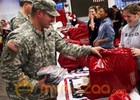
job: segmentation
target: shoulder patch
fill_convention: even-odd
[[[15,52],[19,51],[18,50],[18,47],[16,43],[17,42],[12,41],[8,41],[7,46],[8,48]]]

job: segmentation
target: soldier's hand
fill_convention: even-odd
[[[44,75],[42,79],[38,82],[38,85],[41,91],[41,93],[44,93],[48,91],[49,85],[48,87],[45,83],[45,80],[47,80],[47,75]]]
[[[47,75],[45,75],[43,79],[41,79],[38,83],[38,87],[40,88],[40,92],[45,95],[47,95],[47,97],[52,98],[56,98],[57,96],[57,85],[50,84],[46,84],[45,81],[47,79]]]
[[[100,57],[102,57],[100,53],[100,51],[104,49],[105,48],[103,48],[99,46],[97,47],[92,47],[91,49],[93,54],[95,54],[99,56]]]

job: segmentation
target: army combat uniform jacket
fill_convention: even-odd
[[[15,98],[12,100],[21,100],[22,97],[17,96],[15,92],[15,89],[9,86],[9,84],[11,85],[17,83],[22,74],[28,76],[31,81],[31,85],[33,81],[38,81],[39,79],[36,73],[40,68],[51,65],[57,65],[56,52],[57,51],[63,54],[76,57],[79,56],[83,55],[87,55],[91,53],[91,47],[87,46],[81,46],[74,44],[72,44],[64,40],[56,31],[51,28],[42,30],[42,32],[35,29],[35,27],[28,21],[27,21],[19,28],[15,30],[8,35],[2,55],[1,66],[2,73],[2,77],[6,80],[8,84],[7,89],[8,94],[11,98]],[[42,94],[36,93],[35,94],[33,90],[33,93],[27,97],[30,100],[50,100],[46,98],[49,98],[49,92],[46,96],[43,97],[47,99],[39,99],[42,98]],[[22,99],[25,100],[25,98]]]
[[[13,30],[17,28],[22,25],[22,24],[28,20],[28,16],[24,16],[20,11],[18,12],[16,17],[12,18],[10,22],[11,28]]]

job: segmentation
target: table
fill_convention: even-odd
[[[73,91],[71,87],[72,87],[71,84],[71,78],[75,86],[82,86],[80,85],[85,84],[84,82],[83,84],[85,77],[87,77],[89,74],[88,70],[84,70],[86,71],[73,72],[66,75],[65,75],[63,80],[59,83],[58,88],[58,95],[57,100],[89,100],[87,97],[75,98],[72,93]],[[132,100],[140,100],[140,94],[139,96],[136,89],[135,89],[130,93],[129,94],[129,95],[131,99]],[[108,98],[98,98],[100,99],[95,99],[98,100],[108,100]]]

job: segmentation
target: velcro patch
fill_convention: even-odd
[[[14,41],[10,41],[7,43],[7,47],[15,52],[19,51],[18,50],[18,47]]]

